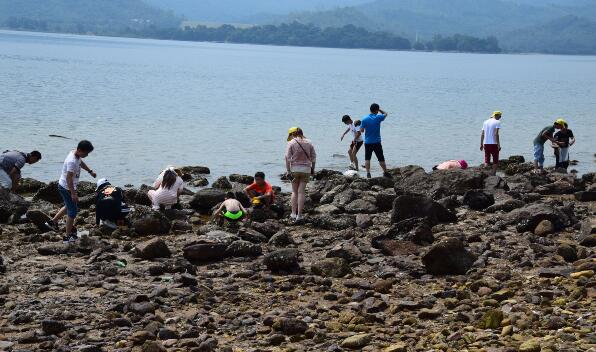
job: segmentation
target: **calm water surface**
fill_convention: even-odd
[[[285,170],[283,157],[287,128],[299,124],[318,149],[318,166],[344,170],[348,160],[333,155],[346,153],[348,141],[340,142],[339,138],[344,129],[339,118],[346,113],[359,118],[366,114],[370,103],[377,102],[391,114],[382,129],[386,156],[390,166],[417,164],[428,168],[445,159],[466,159],[472,164],[480,164],[483,156],[478,149],[481,124],[493,110],[503,110],[502,146],[504,155],[519,154],[531,159],[532,140],[540,129],[561,116],[567,119],[578,140],[571,152],[571,158],[579,160],[578,171],[585,172],[595,170],[596,57],[527,55],[477,55],[280,47],[145,40],[0,31],[0,149],[40,149],[44,155],[43,162],[25,168],[25,175],[46,181],[57,180],[66,153],[81,139],[90,139],[97,148],[86,161],[103,177],[108,177],[117,183],[148,184],[165,165],[206,165],[212,169],[213,176],[264,171],[279,185],[277,176]],[[50,134],[61,135],[73,140],[50,138]],[[548,149],[547,164],[555,163]]]

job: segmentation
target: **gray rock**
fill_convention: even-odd
[[[443,222],[453,222],[457,220],[457,216],[438,203],[425,196],[414,194],[407,194],[397,197],[394,202],[391,220],[392,223],[396,223],[411,218],[424,218],[428,220],[430,224],[437,224]]]
[[[581,225],[581,229],[580,234],[578,237],[578,241],[580,245],[588,247],[592,247],[596,246],[596,219],[586,219]]]
[[[298,319],[292,318],[279,318],[274,321],[272,327],[273,329],[282,333],[286,335],[297,335],[304,334],[308,328],[308,325],[303,321]]]
[[[326,257],[329,258],[340,258],[345,259],[348,263],[357,262],[361,260],[363,255],[359,248],[353,244],[349,243],[342,243],[337,245],[333,248],[327,252]]]
[[[373,225],[372,217],[368,214],[357,214],[356,217],[356,224],[359,228],[363,229],[367,229]]]
[[[210,215],[212,208],[225,200],[225,193],[223,190],[212,188],[203,189],[196,192],[189,204],[194,209],[198,211],[202,214]]]
[[[213,181],[212,187],[218,189],[228,190],[232,189],[232,185],[227,178],[228,177],[223,176],[221,177],[219,177],[214,183]]]
[[[579,191],[581,192],[576,192],[574,195],[576,200],[583,202],[595,202],[596,200],[596,191]]]
[[[192,262],[205,262],[221,260],[226,257],[226,250],[229,245],[221,242],[211,241],[201,241],[188,245],[183,248],[183,252],[184,258]]]
[[[294,244],[294,241],[290,234],[288,234],[286,230],[281,230],[271,237],[269,241],[268,242],[269,245],[279,247],[283,247]]]
[[[42,320],[41,325],[42,331],[47,335],[58,335],[66,330],[66,326],[63,322],[59,321],[46,319],[48,320]]]
[[[311,268],[312,272],[317,275],[324,277],[328,277],[339,278],[343,277],[352,272],[347,260],[341,258],[337,258],[326,258],[319,261],[313,264]]]
[[[226,251],[226,255],[232,257],[259,257],[262,253],[262,249],[260,245],[249,242],[247,241],[239,240],[232,243],[227,247]]]
[[[495,203],[494,196],[482,190],[470,190],[465,193],[463,200],[463,204],[468,206],[474,210],[482,210],[494,204]]]
[[[162,213],[155,211],[148,207],[141,206],[137,206],[134,211],[129,215],[129,219],[136,233],[141,236],[165,234],[169,232],[171,227],[171,223]]]
[[[337,231],[352,228],[356,226],[355,220],[353,216],[340,215],[336,216],[324,215],[313,217],[311,221],[314,227],[326,230],[333,230]]]
[[[555,231],[561,230],[570,225],[571,225],[571,219],[562,211],[558,208],[549,205],[537,203],[528,205],[522,208],[516,209],[506,215],[505,219],[508,224],[516,225],[518,232],[533,231],[540,222],[544,220],[549,220],[554,226]]]

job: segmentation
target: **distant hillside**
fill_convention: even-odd
[[[351,6],[369,2],[372,0],[144,0],[148,3],[159,8],[171,10],[178,14],[190,20],[199,21],[210,21],[220,23],[227,23],[236,22],[243,23],[259,21],[281,15],[285,15],[292,12],[305,11],[322,11],[331,9],[341,6]]]
[[[0,26],[18,29],[52,30],[70,32],[96,31],[105,32],[115,32],[127,27],[136,28],[146,26],[169,27],[176,26],[180,23],[181,19],[166,11],[149,6],[143,0],[0,0]]]
[[[596,54],[596,21],[585,19],[570,15],[565,17],[554,20],[547,23],[515,31],[505,36],[506,48],[513,51],[535,52],[561,54],[588,54],[592,55]]]
[[[459,34],[477,36],[496,36],[503,47],[518,51],[528,51],[551,52],[553,42],[561,43],[570,42],[569,50],[564,50],[565,53],[582,53],[578,40],[586,40],[582,47],[589,47],[596,39],[596,32],[585,34],[586,23],[596,19],[596,0],[475,0],[377,0],[370,3],[344,8],[326,11],[294,13],[286,17],[283,21],[295,21],[322,26],[342,26],[351,24],[371,30],[389,31],[413,39],[427,40],[437,35],[452,35]],[[556,23],[569,23],[569,15],[577,19],[570,25],[570,29],[558,33],[547,29]],[[531,38],[542,27],[550,36],[548,41],[541,37]],[[571,32],[582,33],[582,36],[571,37]],[[578,17],[585,17],[582,23]]]

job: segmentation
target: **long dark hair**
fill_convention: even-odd
[[[164,173],[162,180],[161,187],[168,189],[170,189],[174,185],[176,181],[178,176],[175,172],[168,169]]]

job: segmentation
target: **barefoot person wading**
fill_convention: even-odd
[[[364,142],[360,128],[361,120],[353,121],[349,115],[344,115],[342,118],[342,122],[349,126],[342,135],[340,139],[342,142],[346,135],[351,132],[353,135],[353,139],[350,145],[348,152],[351,164],[349,168],[359,172],[359,168],[357,154]]]

